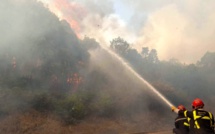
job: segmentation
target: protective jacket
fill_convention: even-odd
[[[188,118],[187,118],[183,115],[178,115],[175,120],[175,128],[173,129],[173,133],[176,134],[189,134],[189,123]]]
[[[179,116],[184,116],[188,118],[190,118],[189,124],[190,124],[189,134],[214,134],[214,117],[212,113],[204,110],[202,109],[196,109],[192,111],[185,111],[179,110],[178,113]]]

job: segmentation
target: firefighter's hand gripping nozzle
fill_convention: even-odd
[[[177,109],[175,106],[171,106],[172,113],[173,112]]]

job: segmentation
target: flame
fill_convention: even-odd
[[[76,90],[78,87],[82,82],[82,77],[77,73],[72,74],[74,75],[68,76],[67,81],[68,84],[73,85]]]
[[[81,25],[80,27],[81,22],[85,16],[86,14],[86,10],[79,4],[75,2],[69,2],[69,0],[55,0],[48,2],[44,0],[39,0],[45,4],[47,3],[48,9],[52,12],[61,20],[66,20],[70,25],[70,26],[74,31],[79,38],[81,37],[80,32],[81,34]]]

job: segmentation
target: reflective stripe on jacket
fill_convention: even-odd
[[[188,118],[190,118],[190,131],[197,134],[200,133],[200,134],[207,133],[213,133],[214,131],[214,119],[213,114],[202,109],[195,109],[197,110],[189,111],[178,111],[179,115],[183,115]]]

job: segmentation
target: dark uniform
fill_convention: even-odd
[[[202,109],[196,109],[192,111],[184,111],[180,110],[178,113],[179,116],[184,116],[191,119],[190,120],[189,122],[190,124],[189,134],[214,134],[214,118],[213,114]]]
[[[189,123],[188,118],[187,118],[183,115],[178,115],[175,120],[175,128],[173,129],[173,133],[176,134],[188,134],[189,132]]]

